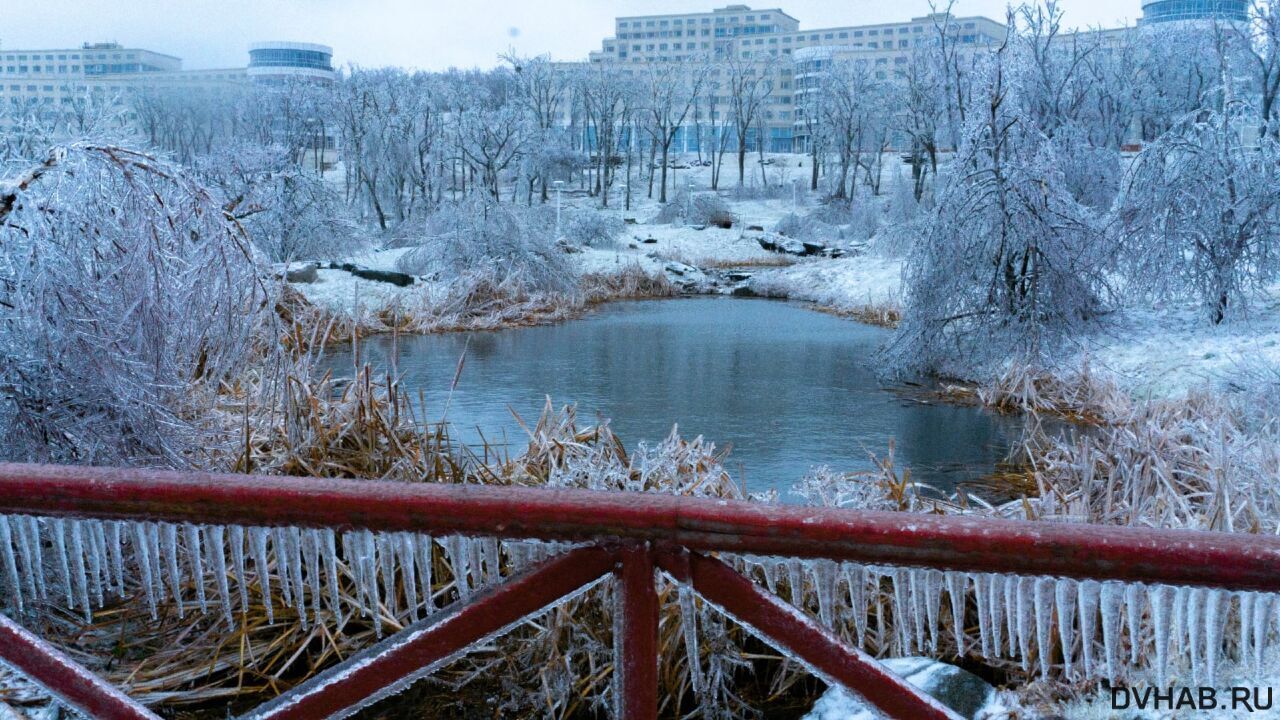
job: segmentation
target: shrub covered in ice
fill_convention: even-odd
[[[588,208],[576,208],[564,214],[562,219],[564,239],[574,244],[591,247],[608,247],[613,245],[624,229],[624,223],[616,213]]]
[[[121,148],[84,145],[56,148],[45,161],[0,184],[0,381],[5,395],[0,421],[6,459],[100,464],[187,463],[194,436],[183,415],[192,384],[207,380],[216,382],[243,367],[258,325],[270,309],[271,289],[263,283],[260,263],[244,234],[206,190],[178,168],[150,156]]]
[[[684,224],[713,226],[728,228],[735,224],[736,219],[725,201],[717,193],[692,193],[682,189],[672,200],[662,208],[654,222],[661,224],[671,224],[683,221]]]
[[[554,214],[549,218],[542,208],[525,208],[512,204],[501,203],[489,197],[477,194],[456,203],[446,203],[420,223],[406,223],[399,229],[394,244],[413,248],[399,258],[396,265],[400,271],[415,275],[430,276],[446,282],[478,272],[502,283],[515,282],[533,291],[568,292],[575,288],[576,278],[564,250],[555,243]]]
[[[285,148],[235,145],[200,159],[196,164],[200,176],[219,191],[228,212],[245,227],[254,242],[272,261],[280,262],[348,256],[358,251],[367,241],[364,231],[339,194],[317,173],[294,162]]]

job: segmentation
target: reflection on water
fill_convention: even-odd
[[[628,446],[664,438],[676,423],[684,436],[702,435],[719,446],[732,446],[727,468],[754,493],[773,486],[783,492],[817,464],[840,470],[870,469],[869,453],[884,455],[894,439],[898,467],[911,466],[914,479],[946,489],[990,471],[1016,437],[1019,422],[972,408],[920,403],[889,391],[876,379],[874,354],[888,332],[781,302],[723,298],[694,299],[616,303],[582,319],[559,325],[488,332],[398,338],[398,368],[409,389],[425,391],[428,420],[440,419],[459,359],[466,347],[466,363],[447,410],[454,438],[466,443],[507,439],[518,453],[524,437],[510,410],[532,423],[549,395],[555,405],[577,403],[580,421],[609,417],[616,432]],[[392,338],[383,336],[362,341],[362,359],[380,368],[389,364]],[[351,372],[350,351],[333,353],[329,359],[338,374]]]

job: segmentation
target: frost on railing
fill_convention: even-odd
[[[1275,594],[1115,582],[872,566],[823,560],[802,560],[747,556],[732,558],[738,570],[809,614],[854,646],[880,656],[979,656],[990,665],[1013,665],[1028,674],[1074,680],[1105,678],[1113,682],[1152,680],[1163,688],[1172,678],[1207,685],[1222,679],[1223,661],[1235,661],[1237,674],[1259,677],[1280,609]]]
[[[80,520],[26,516],[0,516],[0,569],[8,605],[16,615],[35,613],[49,604],[80,612],[86,623],[93,621],[93,609],[107,606],[114,599],[142,594],[151,619],[158,619],[161,606],[170,603],[180,618],[193,611],[216,614],[232,630],[253,599],[260,601],[270,623],[279,609],[292,608],[302,625],[331,623],[337,627],[354,613],[370,620],[380,636],[387,618],[424,619],[453,600],[466,600],[481,588],[568,547],[563,544],[361,530],[342,532],[326,529],[179,524],[141,521]]]

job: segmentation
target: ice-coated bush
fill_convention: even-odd
[[[237,144],[199,159],[196,166],[201,177],[218,190],[229,213],[245,227],[253,241],[272,261],[320,260],[353,255],[367,243],[365,232],[341,196],[314,170],[300,166],[283,147]]]
[[[615,213],[587,208],[579,208],[566,213],[562,218],[564,238],[573,244],[591,247],[608,247],[613,245],[617,238],[623,233],[624,223]]]
[[[392,244],[412,248],[398,259],[397,266],[401,272],[447,281],[478,273],[500,284],[515,282],[527,290],[541,292],[569,292],[576,286],[576,276],[564,251],[555,241],[554,217],[539,208],[524,208],[480,195],[475,195],[454,203],[446,203],[420,223],[405,223],[398,231]]]
[[[209,192],[179,168],[151,156],[116,147],[75,145],[55,148],[46,160],[0,183],[0,380],[4,399],[0,409],[0,432],[5,438],[1,455],[9,460],[104,464],[193,464],[198,432],[187,421],[193,385],[221,380],[238,371],[249,357],[256,331],[271,313],[273,289],[265,284],[262,264],[240,227],[231,222]]]
[[[662,208],[654,222],[661,224],[671,224],[682,221],[689,225],[700,225],[713,226],[728,229],[738,221],[725,202],[717,193],[691,193],[683,189],[667,204]]]

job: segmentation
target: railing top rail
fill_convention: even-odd
[[[0,513],[263,526],[294,526],[479,535],[557,541],[582,541],[618,538],[710,551],[812,558],[976,572],[1010,573],[1280,592],[1280,536],[1166,530],[791,506],[655,494],[627,494],[573,490],[322,479],[0,463]]]

